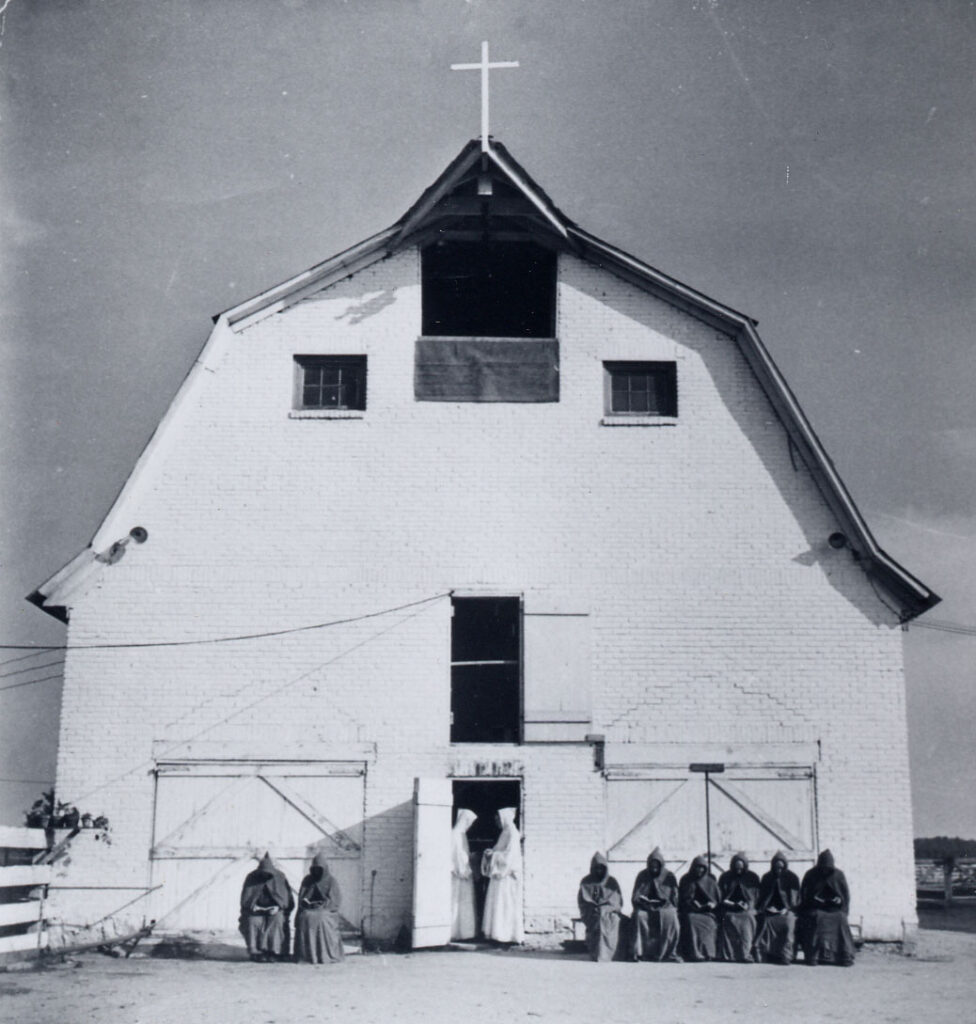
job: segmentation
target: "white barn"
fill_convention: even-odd
[[[57,894],[65,920],[97,919],[124,900],[103,886],[163,886],[129,912],[159,919],[161,929],[234,928],[239,887],[255,856],[270,848],[296,885],[316,849],[329,852],[344,889],[343,913],[351,930],[385,941],[411,926],[417,946],[446,941],[447,841],[452,805],[480,812],[472,845],[491,842],[491,809],[516,805],[524,838],[524,912],[529,933],[563,934],[575,912],[575,887],[594,849],[605,850],[625,892],[655,844],[677,872],[709,845],[719,866],[744,848],[762,871],[774,849],[785,848],[800,873],[829,845],[853,887],[852,920],[867,938],[898,939],[916,923],[901,626],[939,599],[879,547],[750,320],[577,227],[496,141],[470,143],[395,225],[217,317],[213,332],[92,543],[29,598],[69,624],[57,778],[58,796],[111,818],[112,845],[77,838],[64,884],[91,886]]]

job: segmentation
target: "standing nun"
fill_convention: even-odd
[[[339,962],[344,959],[340,917],[341,893],[337,880],[331,874],[324,853],[320,852],[314,856],[309,872],[300,886],[295,931],[295,956],[297,961],[314,964]]]
[[[749,863],[745,853],[739,852],[733,856],[729,870],[720,875],[719,888],[721,900],[720,952],[723,960],[744,963],[753,962],[753,947],[756,935],[756,904],[758,899],[760,881],[757,875],[749,869]]]
[[[666,870],[664,857],[659,847],[653,850],[647,859],[647,867],[637,875],[632,893],[633,917],[633,946],[632,955],[634,960],[669,961],[678,961],[679,928],[678,909],[678,884],[673,873]]]
[[[757,908],[760,918],[755,948],[758,959],[789,966],[794,957],[795,911],[799,902],[800,883],[795,873],[789,870],[788,860],[782,851],[777,851],[771,861],[770,869],[761,879]]]
[[[472,810],[463,808],[458,811],[457,819],[452,830],[452,920],[451,938],[457,940],[476,938],[477,930],[476,896],[467,832],[478,816]]]
[[[715,916],[720,898],[717,882],[709,871],[705,856],[694,857],[689,872],[682,877],[679,884],[679,909],[681,916],[682,941],[684,946],[684,958],[691,961],[714,960],[716,956],[717,925]]]
[[[599,962],[612,961],[617,948],[622,904],[622,896],[619,885],[609,873],[609,866],[606,858],[601,852],[595,852],[591,860],[590,871],[580,882],[578,893],[578,905],[586,932],[586,946],[591,958]]]
[[[854,961],[854,944],[848,921],[850,894],[844,873],[835,867],[833,855],[829,849],[821,852],[816,865],[805,873],[801,886],[800,898],[802,919],[800,930],[805,962],[815,966],[820,963],[851,967]]]
[[[482,925],[485,938],[503,943],[521,943],[524,937],[522,915],[522,861],[520,841],[520,834],[514,823],[516,808],[509,807],[498,810],[497,819],[502,831],[493,848],[484,852],[482,863],[482,874],[489,878]]]
[[[245,939],[251,959],[257,962],[267,962],[287,956],[289,951],[289,929],[288,918],[294,905],[293,895],[287,879],[266,852],[256,869],[249,873],[244,880],[240,902],[239,928]]]

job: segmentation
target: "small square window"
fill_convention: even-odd
[[[609,416],[677,417],[677,395],[676,366],[675,362],[649,361],[645,362],[605,362],[605,411]]]
[[[296,409],[332,410],[366,410],[366,356],[312,356],[296,355],[294,359],[296,368],[295,398],[294,403]]]

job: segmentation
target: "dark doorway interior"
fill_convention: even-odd
[[[452,824],[459,809],[466,808],[477,814],[477,818],[467,833],[475,882],[478,921],[481,921],[488,882],[486,878],[481,877],[480,868],[483,852],[493,846],[501,832],[495,821],[495,813],[502,807],[513,807],[517,809],[516,826],[522,830],[521,807],[521,784],[520,780],[477,779],[473,780],[454,780],[453,785],[453,807]]]
[[[556,278],[556,253],[530,242],[468,241],[439,241],[422,249],[422,326],[424,336],[487,337],[554,337]]]
[[[521,653],[521,603],[518,597],[491,598],[474,597],[452,599],[451,742],[517,743],[520,739]]]

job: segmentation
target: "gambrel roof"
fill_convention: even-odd
[[[50,613],[66,621],[68,599],[106,559],[94,553],[110,541],[104,529],[132,489],[175,410],[207,362],[209,347],[337,282],[401,250],[437,239],[476,238],[489,231],[493,238],[526,238],[573,254],[609,272],[724,333],[737,344],[783,424],[790,441],[835,516],[844,541],[864,571],[894,599],[904,622],[937,605],[941,598],[881,549],[785,380],[756,331],[756,320],[708,297],[581,228],[563,214],[499,141],[491,139],[483,152],[480,140],[472,140],[395,224],[344,251],[214,317],[217,327],[90,546],[27,598]]]

